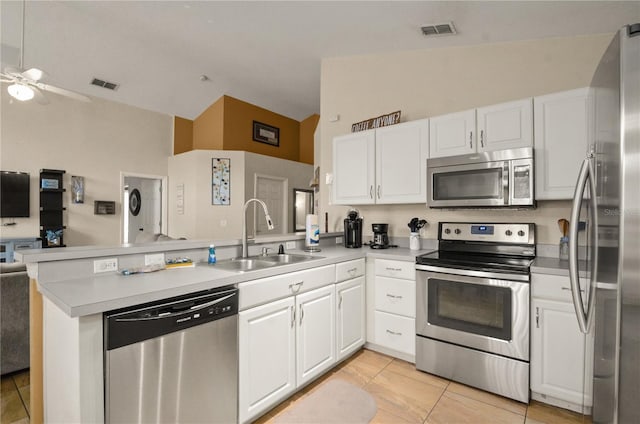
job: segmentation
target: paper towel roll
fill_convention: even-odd
[[[310,247],[317,247],[319,244],[319,231],[318,216],[314,214],[307,214],[306,217],[306,229],[305,246]]]

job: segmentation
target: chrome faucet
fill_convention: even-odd
[[[269,230],[273,230],[274,228],[273,222],[269,214],[266,204],[262,200],[254,198],[250,198],[252,199],[247,200],[243,208],[242,236],[242,258],[248,258],[247,236],[246,213],[247,208],[250,202],[255,202],[259,203],[262,207],[264,211],[266,223]]]

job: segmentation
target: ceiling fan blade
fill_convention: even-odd
[[[90,102],[91,100],[90,98],[81,94],[68,90],[58,87],[38,82],[38,83],[33,84],[37,87],[44,91],[48,91],[57,94],[61,95],[81,101],[86,102]]]
[[[46,105],[50,103],[49,101],[42,91],[37,87],[32,85],[31,87],[34,91],[34,99],[37,103],[42,105]]]
[[[5,70],[4,74],[9,76],[13,78],[22,78],[22,71],[19,69],[12,67],[6,67]]]
[[[44,75],[44,71],[41,70],[37,68],[31,68],[21,73],[22,76],[30,80],[35,81],[39,81]]]

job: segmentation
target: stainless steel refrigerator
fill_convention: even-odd
[[[570,259],[569,264],[573,299],[579,326],[584,333],[594,332],[593,362],[585,365],[584,376],[594,375],[583,383],[592,389],[592,408],[585,408],[586,418],[596,423],[640,423],[640,23],[623,27],[616,35],[603,56],[592,80],[589,100],[593,121],[589,142],[590,153],[583,163],[577,182],[570,224]],[[578,244],[586,244],[587,289],[581,294],[578,275]],[[584,231],[579,231],[579,220],[588,222]],[[585,393],[591,391],[585,386]]]

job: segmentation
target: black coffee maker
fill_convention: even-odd
[[[373,240],[370,247],[374,249],[384,249],[389,248],[388,228],[388,224],[375,223],[372,224],[373,236]]]
[[[344,247],[349,248],[358,248],[362,247],[362,231],[363,219],[358,216],[358,211],[354,210],[350,210],[348,214],[346,219],[344,219],[344,234],[343,241]]]

